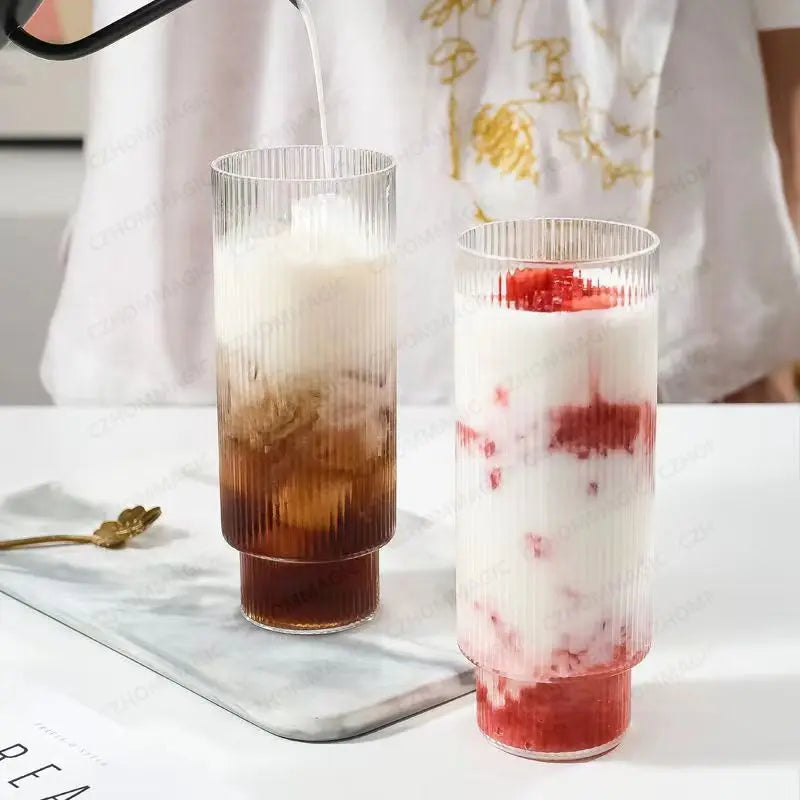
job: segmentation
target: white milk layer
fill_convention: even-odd
[[[215,253],[215,311],[217,339],[232,363],[241,365],[240,374],[258,375],[270,384],[322,375],[323,380],[338,380],[337,376],[363,377],[383,383],[392,376],[395,322],[394,303],[394,267],[391,253],[371,255],[369,244],[358,232],[354,210],[339,198],[319,197],[300,201],[292,211],[292,228],[268,235],[253,234],[250,240],[235,248],[220,244]]]
[[[646,423],[654,407],[657,369],[657,323],[655,303],[595,311],[539,313],[499,308],[473,309],[466,298],[457,298],[455,345],[456,407],[459,440],[457,465],[458,531],[458,640],[463,651],[474,662],[517,679],[538,680],[582,674],[615,662],[621,651],[636,653],[649,646],[652,494],[653,483],[651,447],[647,444]],[[600,402],[629,405],[628,417],[642,421],[628,452],[623,446],[577,454],[553,442],[565,406],[584,407]],[[614,436],[600,432],[600,439],[613,442]]]

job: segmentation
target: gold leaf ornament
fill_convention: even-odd
[[[470,70],[478,60],[478,56],[473,46],[466,40],[460,37],[446,37],[433,52],[430,57],[430,63],[435,66],[444,67],[444,73],[440,81],[444,84],[453,84],[460,77]]]
[[[477,163],[481,163],[485,159],[503,174],[512,174],[519,180],[529,180],[535,184],[539,182],[540,174],[536,167],[536,157],[534,151],[534,121],[523,106],[517,103],[508,102],[495,109],[492,104],[485,104],[480,108],[473,121],[472,130],[472,143],[475,150]]]

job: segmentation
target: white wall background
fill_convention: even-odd
[[[63,276],[58,259],[59,244],[64,227],[77,202],[82,174],[82,153],[77,148],[10,148],[0,145],[0,404],[38,404],[51,402],[39,379],[38,368],[50,317],[53,311]]]
[[[81,149],[72,146],[12,146],[8,141],[23,139],[68,139],[82,136],[85,127],[88,89],[86,62],[51,63],[5,47],[0,53],[0,404],[38,404],[51,402],[39,381],[38,368],[50,317],[54,307],[63,277],[58,258],[60,240],[67,220],[77,204],[83,169]]]

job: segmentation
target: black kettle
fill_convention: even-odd
[[[96,52],[191,1],[189,0],[153,0],[135,11],[75,42],[61,44],[45,42],[27,33],[23,27],[32,16],[43,0],[0,0],[0,21],[2,25],[0,32],[0,48],[10,41],[23,50],[45,59],[54,60],[70,60],[80,58]],[[290,0],[296,8],[298,0]]]

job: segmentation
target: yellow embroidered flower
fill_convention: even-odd
[[[615,163],[608,160],[603,165],[603,188],[606,190],[613,188],[620,179],[631,179],[636,187],[641,187],[645,180],[652,177],[652,172],[643,170],[636,164],[629,161],[625,161],[620,163]]]
[[[476,15],[484,19],[489,17],[497,2],[497,0],[475,0],[474,5]]]
[[[474,205],[474,218],[477,222],[482,223],[489,223],[495,220],[488,216],[481,206],[476,203]]]
[[[467,72],[479,59],[473,46],[465,39],[458,37],[446,37],[431,55],[429,61],[431,65],[445,67],[444,74],[440,81],[444,84],[453,84],[459,77]]]
[[[476,162],[481,163],[485,159],[503,174],[513,174],[519,180],[529,180],[538,185],[540,175],[536,167],[536,157],[534,151],[534,120],[522,105],[512,101],[501,105],[496,109],[490,104],[485,104],[480,108],[473,121],[472,128],[472,142],[476,152]]]
[[[442,27],[447,23],[454,12],[460,15],[474,7],[477,15],[484,18],[488,17],[498,0],[431,0],[422,12],[421,20],[430,22],[435,27]]]

